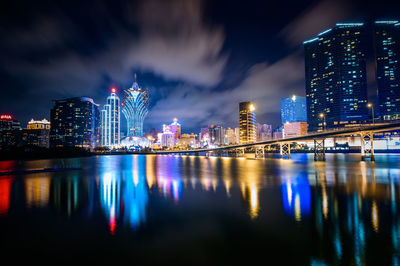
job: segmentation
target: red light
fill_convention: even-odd
[[[116,93],[116,88],[112,88],[111,91],[112,93]]]
[[[0,119],[4,119],[11,120],[12,118],[12,116],[10,115],[2,115],[1,114]]]

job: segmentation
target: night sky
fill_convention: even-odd
[[[160,131],[162,124],[171,122],[177,116],[183,125],[183,132],[198,132],[201,127],[213,123],[234,127],[238,126],[238,102],[250,100],[256,103],[257,122],[279,125],[280,98],[294,94],[305,95],[304,82],[304,63],[302,42],[339,22],[360,22],[370,23],[375,19],[400,19],[400,1],[337,1],[333,0],[313,1],[173,1],[18,1],[2,1],[0,9],[0,73],[1,86],[0,113],[12,115],[24,125],[31,118],[40,119],[49,117],[52,100],[80,96],[92,97],[96,103],[103,105],[111,87],[116,87],[119,91],[132,85],[134,73],[137,73],[139,85],[150,90],[150,111],[145,121],[145,131],[154,127]],[[375,84],[373,59],[368,58],[368,83],[370,100],[374,99]]]

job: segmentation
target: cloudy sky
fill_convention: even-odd
[[[369,23],[375,19],[400,19],[400,9],[396,1],[378,1],[364,0],[344,1],[338,0],[306,1],[203,1],[199,0],[87,1],[21,1],[15,0],[2,3],[0,11],[0,114],[11,114],[24,124],[31,118],[40,119],[49,116],[52,100],[78,96],[92,97],[98,104],[103,105],[111,87],[116,87],[119,91],[132,85],[134,72],[138,74],[138,85],[149,88],[150,98],[150,112],[145,121],[145,129],[155,128],[160,130],[163,123],[167,123],[177,116],[183,125],[183,132],[197,132],[201,126],[214,123],[234,127],[238,126],[238,102],[255,101],[258,122],[278,125],[280,120],[279,112],[280,98],[295,94],[304,95],[304,64],[302,42],[339,22],[351,22],[360,21]],[[373,62],[369,59],[369,97],[374,99]]]

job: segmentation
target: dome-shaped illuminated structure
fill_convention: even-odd
[[[148,98],[148,90],[140,88],[136,80],[136,75],[135,73],[133,85],[130,89],[125,89],[122,104],[122,111],[127,121],[127,137],[139,137],[143,136],[143,125],[144,119],[148,112],[148,107],[149,103]]]

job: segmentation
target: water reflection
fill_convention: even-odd
[[[137,232],[147,224],[163,223],[164,214],[187,220],[196,212],[201,217],[213,215],[216,220],[228,213],[233,223],[246,221],[255,228],[250,233],[263,235],[266,243],[270,240],[269,235],[256,226],[261,225],[267,231],[285,230],[301,234],[304,244],[309,247],[307,255],[311,262],[362,265],[372,259],[373,247],[379,250],[379,255],[391,263],[397,263],[400,250],[400,213],[398,209],[399,199],[400,156],[378,158],[375,163],[357,161],[348,156],[339,155],[331,157],[327,162],[314,162],[302,154],[293,161],[275,159],[257,160],[226,158],[208,158],[189,156],[182,157],[168,156],[104,156],[75,160],[74,164],[88,165],[81,171],[33,174],[22,176],[0,178],[0,218],[4,219],[25,211],[20,203],[32,213],[40,209],[56,210],[46,218],[51,219],[59,215],[71,218],[81,219],[86,223],[105,223],[109,234],[115,237],[121,232]],[[19,167],[14,164],[0,164],[2,168]],[[279,241],[291,243],[290,237],[284,237]],[[46,165],[59,162],[45,161]],[[156,213],[162,213],[163,217],[159,217]]]

